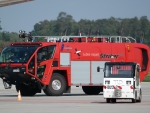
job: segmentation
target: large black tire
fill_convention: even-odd
[[[142,90],[140,88],[140,95],[138,100],[135,100],[140,103],[142,100]]]
[[[82,86],[82,89],[85,94],[90,95],[97,95],[102,91],[102,87],[100,86]]]
[[[38,91],[37,87],[33,88],[32,88],[29,86],[27,86],[23,84],[17,84],[16,86],[16,90],[18,93],[19,89],[22,96],[34,96],[37,92]]]
[[[110,100],[110,98],[106,98],[106,102],[109,103],[110,103],[111,98]]]
[[[136,102],[137,95],[137,91],[135,91],[135,99],[132,99],[132,103],[136,103],[137,101]]]
[[[48,96],[60,96],[65,92],[66,88],[66,80],[65,79],[61,74],[57,73],[53,73],[52,77],[48,86],[47,85],[45,89],[43,89],[44,93]]]
[[[116,103],[116,99],[114,98],[112,99],[111,100],[112,103]]]
[[[136,103],[136,99],[132,99],[132,103]]]

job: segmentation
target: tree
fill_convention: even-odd
[[[141,36],[141,40],[144,40],[144,38],[146,34],[146,33],[148,30],[149,24],[149,20],[148,22],[147,16],[143,16],[140,18],[141,28],[142,33]]]
[[[140,38],[141,40],[141,35],[144,39],[146,44],[150,44],[150,38],[149,40],[150,32],[150,22],[147,18],[146,16],[142,16],[139,21],[137,17],[131,18],[119,18],[111,17],[107,19],[98,19],[94,21],[95,20],[81,19],[80,21],[76,22],[71,15],[69,15],[65,12],[60,12],[56,20],[46,21],[48,20],[40,21],[40,22],[35,24],[34,27],[33,33],[36,35],[58,35],[62,36],[63,35],[80,35],[81,32],[83,36],[84,35],[89,35],[87,36],[96,35],[113,35],[130,36],[135,38],[139,40]]]
[[[73,17],[70,15],[68,15],[64,12],[60,12],[57,18],[57,28],[59,31],[59,35],[67,35],[71,30],[72,23],[74,22]]]

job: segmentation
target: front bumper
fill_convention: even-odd
[[[30,76],[25,73],[26,71],[26,67],[25,66],[17,67],[12,67],[4,66],[6,67],[2,66],[4,67],[0,67],[0,76],[3,80],[7,82],[8,81],[10,82],[8,83],[15,84],[21,82],[26,82],[31,80],[31,76]]]
[[[134,92],[132,91],[120,91],[116,92],[115,90],[113,91],[108,91],[104,90],[103,93],[103,97],[106,98],[114,98],[123,99],[134,98]]]

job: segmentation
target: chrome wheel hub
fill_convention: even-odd
[[[60,90],[61,86],[61,82],[58,80],[54,80],[52,83],[52,88],[55,90]]]

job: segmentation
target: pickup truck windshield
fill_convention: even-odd
[[[19,46],[15,47],[9,46],[5,48],[4,48],[0,55],[0,63],[11,62],[15,62],[13,63],[17,62],[18,64],[18,62],[23,63],[27,62],[31,56],[35,51],[37,48],[36,46],[32,47],[34,46],[30,47],[25,46],[17,47]]]
[[[133,76],[133,66],[131,65],[106,65],[105,74],[105,78],[132,78]]]

